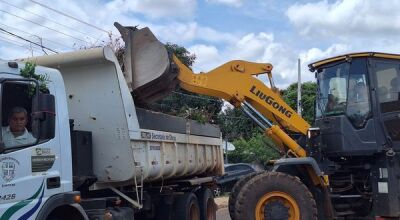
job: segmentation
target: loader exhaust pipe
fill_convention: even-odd
[[[163,98],[169,94],[174,90],[178,83],[177,75],[179,70],[174,63],[172,58],[172,54],[169,54],[164,44],[161,43],[148,28],[137,29],[136,27],[127,27],[123,26],[116,21],[114,25],[120,33],[125,43],[124,56],[124,75],[130,89],[136,102],[144,104],[148,104]]]

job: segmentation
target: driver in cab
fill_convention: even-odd
[[[26,126],[28,122],[28,115],[27,110],[21,107],[14,107],[10,112],[8,119],[8,123],[9,125],[5,127],[2,127],[2,139],[6,148],[11,147],[28,144],[35,143],[36,139],[33,136],[26,128]]]

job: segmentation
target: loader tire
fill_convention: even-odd
[[[237,220],[236,216],[235,215],[235,207],[236,201],[238,194],[242,188],[249,180],[257,175],[261,174],[263,172],[253,172],[255,173],[251,173],[245,176],[235,183],[231,191],[231,193],[229,197],[228,204],[229,214],[232,220]]]
[[[235,219],[258,220],[317,220],[317,212],[316,203],[311,193],[305,185],[301,182],[299,178],[284,173],[276,172],[267,172],[254,177],[247,182],[242,188],[237,196],[237,199],[235,207]]]

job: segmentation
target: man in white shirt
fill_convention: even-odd
[[[11,111],[9,115],[8,120],[9,126],[6,127],[2,127],[2,139],[6,148],[9,147],[19,146],[21,145],[32,144],[36,142],[36,140],[32,135],[26,128],[26,126],[28,122],[28,115],[27,110],[21,107],[14,107]]]

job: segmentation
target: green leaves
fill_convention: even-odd
[[[235,108],[228,108],[221,112],[218,116],[218,125],[220,126],[223,136],[225,140],[231,141],[243,138],[247,140],[258,134],[262,133],[258,126],[246,115],[244,114],[242,110]]]
[[[195,120],[201,123],[216,123],[218,114],[221,110],[223,104],[222,100],[210,97],[195,94],[187,92],[179,88],[177,88],[172,94],[157,102],[152,104],[151,109],[154,110],[163,112],[167,114],[174,115],[185,118]]]
[[[302,92],[301,98],[302,112],[302,116],[308,123],[312,124],[314,119],[314,105],[316,97],[316,90],[317,86],[316,83],[312,82],[306,82],[301,84]],[[281,91],[282,95],[282,97],[287,104],[294,109],[297,110],[297,83],[293,83],[286,89]]]
[[[20,73],[24,78],[33,79],[37,80],[39,83],[39,91],[44,92],[44,93],[48,92],[47,84],[51,81],[49,81],[49,77],[47,74],[41,75],[36,74],[35,71],[36,64],[30,62],[26,62],[24,68],[20,70]],[[30,86],[29,91],[29,95],[33,95],[35,91],[35,86]]]
[[[165,45],[168,51],[174,53],[179,60],[188,67],[190,68],[193,64],[195,62],[196,56],[195,54],[191,54],[187,49],[176,44],[166,43],[166,45]]]
[[[247,140],[243,139],[239,139],[234,141],[235,150],[228,153],[228,159],[230,163],[238,163],[242,162],[247,163],[260,164],[266,167],[269,160],[276,159],[280,157],[279,152],[273,148],[274,144],[271,140],[260,133],[258,133],[253,137]]]

